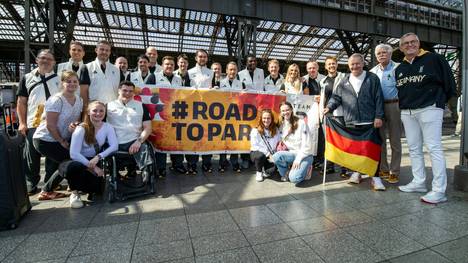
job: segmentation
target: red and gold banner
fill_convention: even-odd
[[[256,127],[261,109],[270,109],[274,112],[276,121],[279,116],[279,104],[287,98],[283,95],[263,94],[247,92],[233,92],[227,91],[184,88],[160,88],[150,85],[138,88],[135,99],[143,102],[149,110],[152,120],[153,132],[150,139],[157,151],[176,153],[193,153],[200,154],[223,153],[250,153],[249,135],[252,128]]]

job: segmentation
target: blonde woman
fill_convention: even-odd
[[[302,82],[301,79],[300,74],[300,70],[298,65],[294,63],[289,66],[287,72],[286,77],[284,82],[281,86],[280,90],[285,93],[290,94],[303,94]]]

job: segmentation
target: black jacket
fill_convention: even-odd
[[[415,57],[412,64],[405,60],[397,67],[395,72],[399,99],[400,109],[417,109],[426,107],[434,104],[438,107],[443,109],[448,99],[455,95],[455,90],[456,84],[450,67],[445,58],[438,54],[428,52],[421,50],[419,55]]]
[[[347,125],[359,123],[372,122],[376,119],[383,119],[384,115],[384,103],[380,80],[374,73],[366,72],[366,76],[357,95],[349,80],[350,75],[348,73],[338,85],[330,100],[327,105],[331,112],[341,105],[343,109],[343,114],[345,122]]]

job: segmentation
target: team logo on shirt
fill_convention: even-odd
[[[422,65],[421,67],[420,65],[419,72],[419,73],[423,73],[424,69],[424,65]]]

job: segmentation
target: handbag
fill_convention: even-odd
[[[284,140],[291,134],[290,130],[287,135],[280,141],[278,143],[276,146],[276,151],[289,151],[288,147],[287,146],[284,142]]]
[[[289,150],[287,146],[282,139],[281,141],[279,141],[276,147],[276,150],[277,152],[282,151],[287,151]]]

